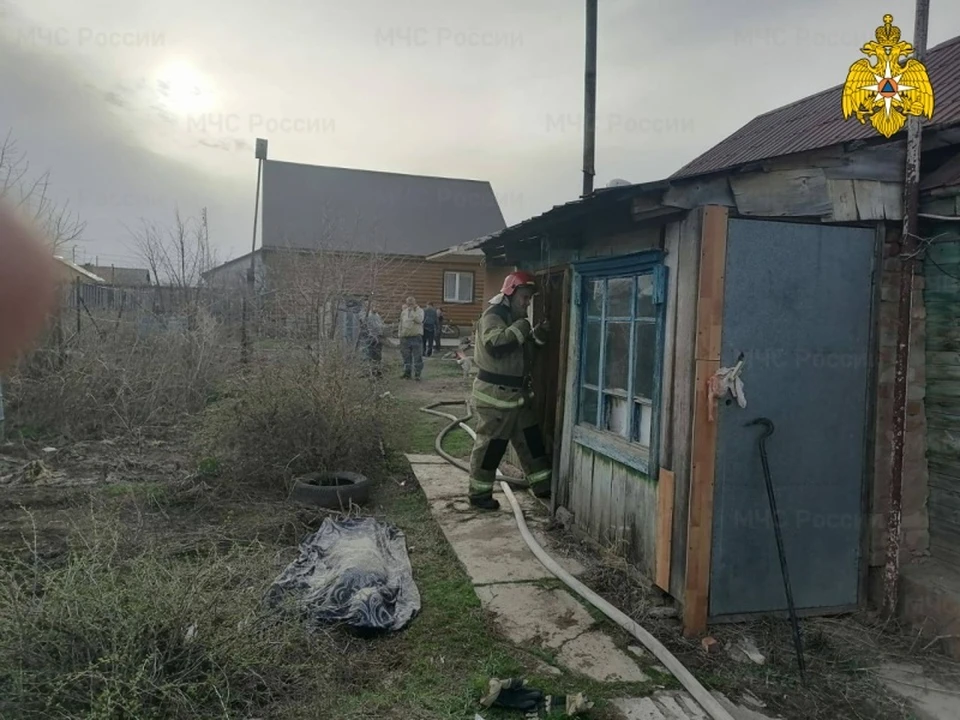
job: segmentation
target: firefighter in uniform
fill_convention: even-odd
[[[469,501],[475,507],[490,510],[499,509],[499,502],[492,497],[497,470],[509,443],[513,444],[529,487],[537,497],[549,497],[551,490],[551,469],[541,430],[532,406],[531,369],[536,348],[545,344],[548,327],[546,321],[533,328],[527,317],[529,304],[536,291],[535,279],[529,272],[517,271],[507,276],[499,294],[492,299],[480,318],[476,332],[474,358],[478,371],[473,388],[473,401],[478,423],[475,442],[470,461]]]

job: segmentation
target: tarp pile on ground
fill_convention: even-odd
[[[360,631],[396,631],[402,629],[414,618],[421,608],[421,598],[413,577],[403,532],[393,525],[368,517],[337,520],[326,518],[318,531],[309,536],[301,543],[299,557],[285,569],[268,590],[267,603],[274,608],[291,599],[299,607],[310,627],[334,624],[345,624]]]

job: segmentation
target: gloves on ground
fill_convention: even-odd
[[[520,678],[494,679],[489,680],[487,693],[480,701],[481,707],[500,707],[506,709],[526,711],[528,716],[537,717],[538,710],[547,713],[561,711],[567,716],[574,716],[593,707],[593,703],[588,701],[581,692],[575,695],[559,696],[545,695],[541,690],[529,687],[526,680]]]

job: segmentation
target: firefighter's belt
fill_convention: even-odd
[[[477,378],[481,381],[500,386],[518,389],[524,389],[528,383],[528,378],[517,376],[503,375],[486,371],[481,369],[477,374]]]

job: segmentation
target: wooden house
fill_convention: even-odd
[[[868,126],[842,120],[839,86],[760,116],[664,181],[607,188],[474,242],[491,264],[535,270],[544,280],[534,311],[557,326],[536,378],[539,407],[555,458],[554,504],[569,509],[583,535],[617,548],[632,564],[681,604],[686,633],[702,633],[709,623],[784,612],[786,604],[759,448],[763,428],[749,423],[767,418],[775,430],[766,442],[795,600],[802,614],[826,614],[855,609],[876,596],[887,544],[886,521],[891,474],[893,383],[906,133],[885,139]],[[957,540],[956,441],[947,439],[947,428],[957,432],[958,324],[945,308],[937,322],[943,406],[936,418],[940,453],[936,473],[943,490],[928,490],[926,413],[924,389],[926,332],[922,278],[915,279],[904,472],[902,558],[904,573],[931,560],[930,553]],[[932,174],[956,152],[960,132],[960,49],[960,38],[931,49],[926,61],[937,94],[937,115],[924,129],[922,169]],[[711,377],[740,363],[746,405],[711,391]],[[927,502],[943,502],[939,546],[931,546],[935,513]],[[936,551],[943,573],[958,569],[948,553]],[[940,220],[957,232],[958,203]],[[960,279],[940,284],[941,292],[960,293]],[[944,181],[960,188],[960,170]]]
[[[351,303],[373,299],[388,323],[396,321],[405,297],[413,295],[422,306],[429,302],[444,309],[446,320],[468,331],[484,307],[487,273],[483,252],[450,247],[506,227],[491,185],[487,182],[318,166],[268,160],[264,162],[261,225],[262,247],[253,253],[258,292],[279,313],[293,317],[312,313],[311,304]],[[210,286],[230,287],[245,284],[250,261],[249,253],[205,273],[204,280]]]

